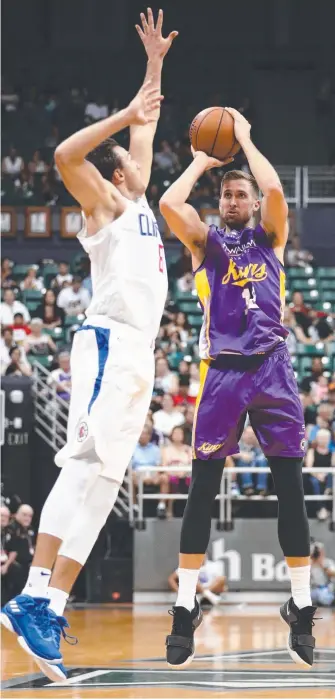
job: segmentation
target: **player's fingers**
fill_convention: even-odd
[[[148,18],[148,22],[149,28],[150,30],[154,30],[154,21],[152,9],[149,6],[147,9]]]
[[[234,118],[240,115],[240,114],[236,109],[228,107],[225,107],[225,110]]]
[[[141,13],[140,15],[142,23],[142,27],[145,34],[148,34],[149,30],[146,18],[144,14],[145,13]]]
[[[142,41],[145,35],[140,26],[139,25],[135,25],[135,27],[141,39]]]
[[[158,15],[156,27],[156,30],[160,33],[161,33],[163,21],[163,11],[164,10],[160,9]]]
[[[169,37],[168,37],[171,42],[178,36],[179,32],[177,31],[172,31],[169,35]]]
[[[223,162],[224,165],[226,165],[234,161],[234,157],[230,157],[226,159]]]

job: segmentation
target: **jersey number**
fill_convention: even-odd
[[[163,245],[159,245],[158,247],[159,259],[159,272],[164,273],[164,247]]]

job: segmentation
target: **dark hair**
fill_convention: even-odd
[[[12,346],[9,350],[9,352],[8,352],[10,357],[12,357],[13,352],[19,349],[19,346],[16,344]]]
[[[122,167],[122,162],[120,157],[114,148],[119,145],[113,138],[108,138],[86,156],[87,160],[93,164],[98,170],[104,179],[111,181],[113,175],[115,170]]]
[[[179,385],[181,386],[185,386],[189,387],[190,385],[190,376],[187,374],[181,374],[179,377]]]
[[[259,189],[255,178],[250,174],[241,170],[231,170],[226,172],[222,179],[221,186],[220,195],[222,192],[223,186],[228,182],[234,180],[238,180],[242,179],[250,183],[257,197],[259,197]]]
[[[22,317],[22,319],[24,318],[23,314],[20,312],[14,314],[14,319],[18,317],[18,316]]]

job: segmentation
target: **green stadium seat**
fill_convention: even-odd
[[[322,294],[322,301],[325,302],[335,303],[335,289],[328,291],[323,291]]]
[[[53,329],[45,328],[44,328],[43,332],[51,336],[53,340],[57,342],[58,343],[64,342],[65,340],[65,332],[63,328],[59,327]]]
[[[201,315],[194,315],[190,314],[189,316],[188,314],[188,320],[191,326],[195,328],[200,328],[202,324],[203,316]]]
[[[32,367],[34,366],[37,361],[40,364],[44,367],[48,369],[51,367],[53,361],[53,357],[51,355],[47,355],[31,356],[27,355],[28,360]]]
[[[30,289],[32,290],[27,290],[22,292],[22,297],[25,304],[29,301],[34,301],[39,300],[39,303],[43,297],[42,291]]]
[[[303,376],[305,372],[311,368],[312,362],[312,357],[308,356],[305,356],[300,358],[300,370],[302,374]]]
[[[335,279],[335,267],[319,267],[316,271],[318,279]]]
[[[198,306],[198,304],[197,300],[193,300],[191,301],[187,301],[179,302],[178,306],[179,306],[180,311],[182,311],[186,314],[190,313],[193,314],[202,314],[202,310],[200,306]]]
[[[64,322],[65,328],[68,328],[74,325],[81,325],[83,321],[83,318],[79,319],[77,315],[75,316],[65,316],[65,318]]]
[[[31,264],[18,264],[13,266],[13,276],[16,280],[20,280],[24,278],[27,274],[28,270],[34,265]]]
[[[288,268],[286,271],[286,276],[288,280],[293,279],[305,279],[311,276],[313,277],[314,275],[314,271],[312,267],[291,267],[293,268]]]
[[[27,301],[25,304],[28,309],[28,311],[31,313],[29,314],[34,313],[39,306],[40,305],[40,301],[38,300],[34,300],[36,301]]]
[[[304,292],[305,290],[309,291],[312,289],[318,289],[318,281],[313,277],[311,277],[307,279],[297,279],[291,280],[290,289],[292,292],[295,291],[302,291]]]
[[[331,290],[335,290],[335,279],[322,279],[318,280],[318,286],[319,290],[326,291]]]
[[[307,345],[302,343],[298,343],[297,346],[297,354],[307,356],[305,355],[312,356],[323,356],[325,353],[325,349],[323,345],[323,343],[317,343],[321,345],[320,346],[319,348],[314,345]]]
[[[178,301],[197,301],[198,299],[197,294],[193,294],[192,292],[186,291],[188,292],[183,292],[177,289],[174,294],[174,299],[178,304]]]

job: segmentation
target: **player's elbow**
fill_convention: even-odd
[[[164,194],[161,198],[159,202],[159,208],[162,215],[165,216],[172,209],[171,202],[166,194]]]
[[[55,162],[58,167],[62,166],[66,161],[67,159],[66,152],[61,143],[56,149],[54,155]]]

